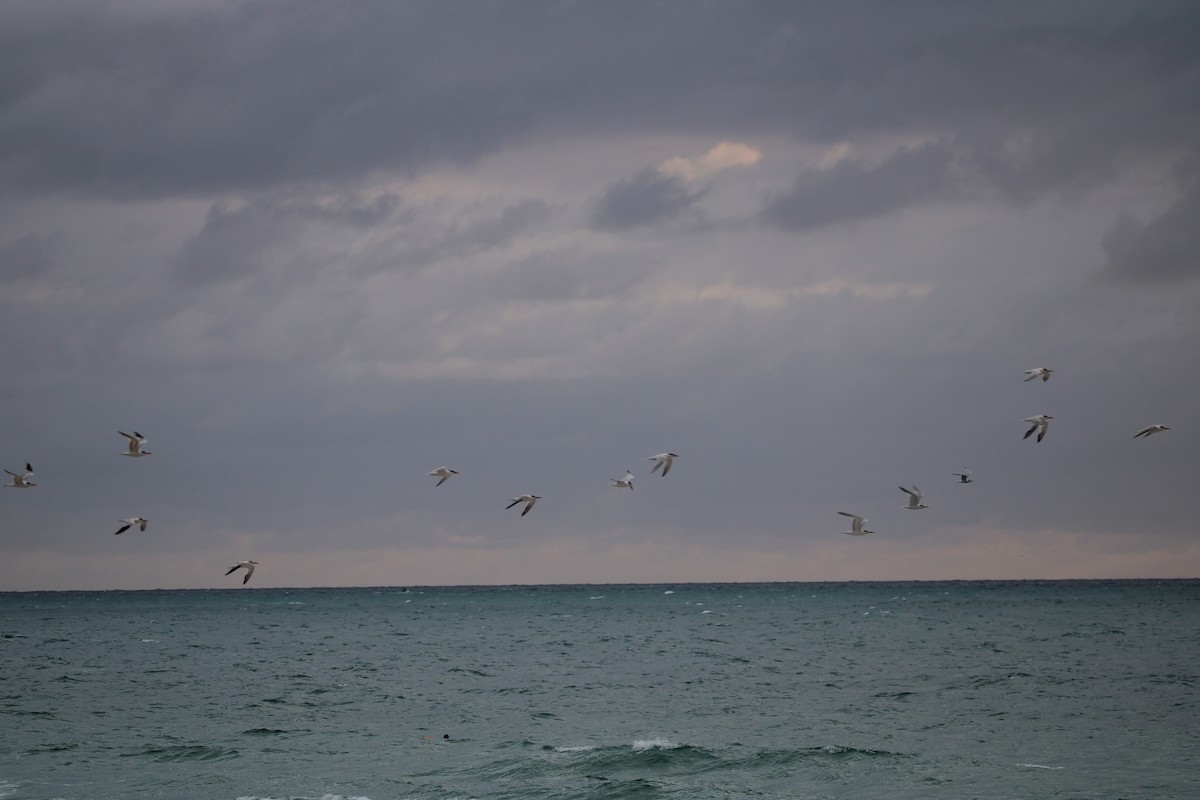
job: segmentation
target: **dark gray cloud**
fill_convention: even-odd
[[[1200,179],[1194,179],[1179,199],[1160,215],[1144,223],[1127,213],[1121,215],[1104,237],[1102,245],[1106,256],[1105,273],[1113,278],[1142,282],[1168,282],[1200,276]]]
[[[237,208],[231,208],[224,202],[216,202],[210,206],[203,228],[183,245],[177,257],[178,272],[185,282],[204,284],[251,276],[267,267],[272,258],[272,248],[282,244],[290,245],[302,232],[334,228],[367,229],[378,226],[404,213],[398,197],[386,194],[367,201],[344,195],[320,203],[306,197],[257,199]]]
[[[7,281],[32,278],[45,274],[55,263],[54,249],[61,242],[62,234],[43,235],[28,233],[0,247],[0,287]]]
[[[275,208],[265,208],[255,205],[231,211],[224,203],[215,203],[209,210],[204,227],[181,247],[178,264],[179,274],[185,282],[203,284],[223,281],[252,275],[260,269],[271,245],[281,237],[289,227],[290,216]]]
[[[851,222],[881,215],[900,208],[924,204],[936,199],[950,199],[959,189],[953,176],[953,150],[942,142],[915,148],[904,148],[878,165],[856,160],[844,160],[827,169],[808,170],[801,174],[790,191],[769,201],[762,212],[767,220],[787,229],[798,230],[813,229],[840,222]]]
[[[647,168],[632,176],[618,181],[606,189],[598,199],[591,220],[596,227],[609,230],[622,230],[652,225],[677,219],[689,209],[707,193],[706,189],[692,190],[682,178],[663,173],[653,168]]]
[[[142,196],[250,188],[312,179],[341,180],[388,170],[412,173],[443,162],[467,163],[525,135],[605,135],[627,131],[796,136],[826,141],[898,132],[1022,130],[1033,148],[1074,156],[1055,163],[1064,182],[1101,167],[1125,150],[1187,140],[1196,129],[1198,11],[1187,2],[969,5],[937,0],[897,7],[879,2],[836,9],[824,3],[714,3],[700,13],[688,2],[579,4],[522,2],[470,7],[364,1],[348,6],[301,0],[285,4],[249,2],[164,12],[109,11],[95,3],[6,4],[0,17],[0,186],[8,191],[50,188]]]
[[[573,253],[561,247],[504,264],[503,269],[492,274],[483,284],[490,297],[515,300],[550,301],[595,300],[622,296],[646,277],[648,270],[645,265],[628,261],[612,254],[600,253]]]
[[[470,219],[430,220],[417,214],[393,237],[392,246],[379,254],[371,269],[413,271],[447,259],[468,257],[504,245],[518,235],[547,220],[553,215],[553,209],[549,204],[536,198],[526,198],[506,205],[496,213],[480,208]]]

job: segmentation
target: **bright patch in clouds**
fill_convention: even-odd
[[[800,290],[801,295],[836,295],[845,293],[874,300],[883,300],[904,297],[925,297],[934,289],[934,282],[875,282],[851,281],[840,278],[836,278],[807,286]]]
[[[762,157],[762,151],[742,143],[722,141],[703,155],[695,158],[675,157],[662,162],[657,168],[659,172],[691,181],[700,179],[733,167],[755,165]]]
[[[825,151],[817,162],[817,168],[823,170],[831,167],[848,157],[851,149],[849,143],[842,142]]]

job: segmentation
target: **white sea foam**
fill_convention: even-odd
[[[19,789],[19,784],[2,780],[0,780],[0,798],[8,797],[14,794]]]
[[[554,748],[555,752],[567,753],[574,752],[582,752],[591,751],[597,748],[593,745],[586,745],[584,746],[570,746],[556,747]]]
[[[660,737],[647,740],[635,740],[632,747],[633,751],[643,751],[655,749],[662,749],[666,750],[679,748],[683,745],[680,745]]]
[[[1060,770],[1064,767],[1042,765],[1031,763],[1019,763],[1015,766],[1033,769]]]

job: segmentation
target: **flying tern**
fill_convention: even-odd
[[[1168,426],[1157,424],[1145,428],[1135,435],[1133,438],[1152,435],[1152,434],[1171,429]]]
[[[968,468],[964,468],[964,473],[954,473],[954,475],[960,479],[959,482],[965,484],[973,482],[972,471]]]
[[[237,570],[242,568],[246,568],[246,573],[243,579],[243,585],[246,584],[254,572],[258,562],[251,560],[238,562],[225,573],[227,575],[231,574]]]
[[[119,535],[134,526],[138,526],[140,530],[144,532],[148,523],[148,519],[141,517],[135,517],[118,520],[124,525],[113,535]]]
[[[512,501],[505,509],[510,509],[523,501],[527,504],[521,513],[521,517],[527,515],[534,505],[542,496],[530,495],[526,494],[512,499]]]
[[[1023,372],[1027,377],[1024,378],[1024,382],[1028,382],[1036,379],[1040,377],[1044,382],[1049,380],[1053,371],[1052,369],[1042,367],[1026,370]]]
[[[18,474],[6,469],[4,470],[8,475],[12,476],[12,482],[4,485],[7,488],[30,488],[38,485],[29,480],[33,475],[33,470],[30,463],[26,463],[24,474]]]
[[[631,471],[627,470],[626,475],[620,479],[612,479],[610,486],[618,488],[627,488],[633,491],[634,487],[633,484],[634,476]]]
[[[133,435],[119,431],[120,435],[125,436],[129,441],[128,450],[121,454],[132,457],[139,457],[152,454],[151,452],[142,449],[147,440],[139,433],[135,431]]]
[[[1048,421],[1054,417],[1042,414],[1023,419],[1032,425],[1022,438],[1027,438],[1036,431],[1038,432],[1036,439],[1037,442],[1041,442],[1045,436],[1048,426]]]
[[[909,496],[909,502],[903,507],[909,510],[916,510],[925,509],[929,507],[921,502],[922,494],[918,487],[914,484],[911,490],[902,486],[898,488]]]
[[[437,482],[436,486],[440,486],[444,483],[451,477],[460,473],[455,470],[444,467],[440,467],[428,473],[431,476],[437,476],[441,479]]]
[[[665,452],[649,457],[645,460],[652,460],[656,462],[651,471],[652,474],[661,468],[661,474],[665,477],[671,468],[674,459],[680,455],[669,452]]]
[[[843,511],[839,511],[838,514],[848,517],[852,519],[852,525],[851,530],[842,532],[848,535],[859,536],[875,533],[873,531],[865,528],[864,525],[867,520],[858,515]]]

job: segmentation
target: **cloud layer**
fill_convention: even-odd
[[[1185,368],[1200,342],[1197,271],[1200,15],[1190,3],[825,4],[527,3],[470,7],[376,3],[9,3],[0,16],[0,337],[0,394],[7,410],[0,467],[35,464],[39,488],[3,491],[0,589],[212,586],[241,557],[261,561],[253,585],[595,581],[1194,576],[1200,568],[1185,497],[1197,437],[1187,424],[1198,377]],[[149,435],[153,458],[120,459],[118,429]],[[841,537],[840,509],[870,517],[875,537]],[[668,478],[649,475],[646,457],[666,449],[682,454]],[[135,514],[152,519],[147,532],[112,539],[110,523]],[[1055,416],[1045,442],[1022,441],[1025,416]],[[546,497],[526,518],[503,511],[508,499],[529,491]],[[898,484],[923,487],[930,510],[905,512]],[[464,473],[436,490],[425,473],[444,463]],[[1055,367],[1050,383],[1022,384],[1022,369]],[[637,491],[616,492],[605,484],[631,468]],[[1131,436],[1153,422],[1173,429],[1148,441]],[[978,481],[960,487],[951,474],[967,465]]]

